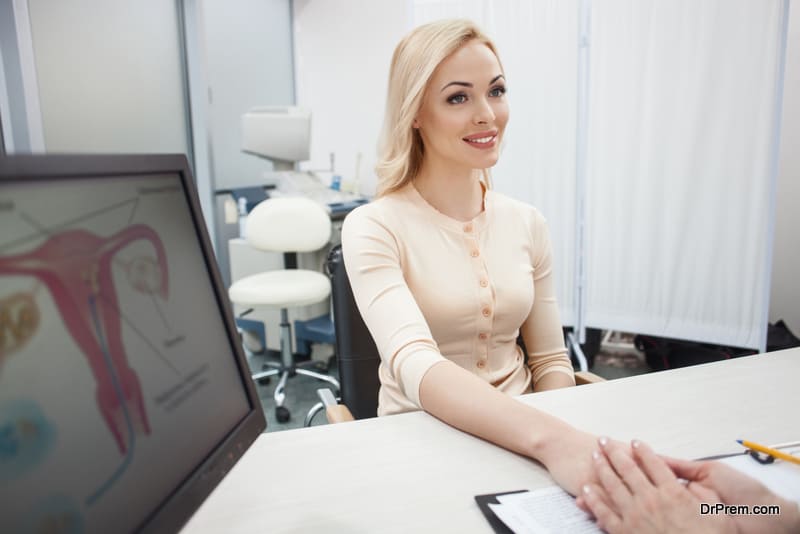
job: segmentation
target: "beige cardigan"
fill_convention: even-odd
[[[457,221],[436,210],[410,185],[357,209],[347,216],[342,231],[342,245],[346,267],[358,307],[383,359],[379,369],[380,385],[378,415],[386,415],[420,409],[419,388],[424,374],[445,357],[509,394],[516,395],[531,391],[531,385],[550,372],[561,372],[573,376],[572,364],[566,354],[554,291],[551,251],[546,221],[536,208],[492,191],[485,192],[484,211],[470,222]],[[530,354],[527,368],[516,339],[520,331]]]

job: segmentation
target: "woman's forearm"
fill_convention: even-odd
[[[457,428],[520,454],[537,459],[547,465],[549,445],[564,438],[566,433],[576,430],[559,419],[524,404],[508,395],[498,391],[489,384],[450,361],[444,361],[432,366],[424,376],[419,389],[421,404],[428,413]],[[550,373],[543,380],[562,373]]]
[[[561,372],[550,372],[539,379],[535,386],[535,391],[543,391],[575,386],[575,381],[572,376]]]

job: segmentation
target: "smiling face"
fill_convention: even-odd
[[[447,169],[451,172],[490,168],[498,161],[499,147],[509,114],[505,93],[505,79],[496,56],[489,47],[473,39],[440,63],[429,82],[414,124],[421,136],[425,147],[424,165],[436,169]]]

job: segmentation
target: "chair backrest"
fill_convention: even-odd
[[[261,250],[275,252],[309,252],[318,250],[327,244],[331,235],[331,225],[330,216],[320,204],[306,197],[276,197],[263,200],[248,214],[245,231],[248,243],[253,247]]]
[[[376,346],[356,306],[343,259],[341,245],[337,245],[328,253],[327,270],[331,278],[336,351],[340,375],[342,403],[346,405],[357,420],[376,416],[380,384],[378,372],[380,357]]]

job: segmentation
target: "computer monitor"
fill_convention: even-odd
[[[186,158],[181,155],[131,156],[16,156],[0,158],[0,509],[0,532],[172,532],[178,530],[261,432],[266,424],[239,341],[226,291],[219,276]]]

